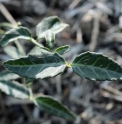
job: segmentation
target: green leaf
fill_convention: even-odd
[[[29,56],[14,60],[10,60],[3,63],[3,66],[14,73],[15,73],[23,77],[30,79],[41,78],[41,79],[51,77],[53,77],[63,72],[66,66],[66,63],[62,57],[56,53],[51,53],[45,50],[41,50],[43,51],[39,54],[41,55],[30,54]]]
[[[92,52],[86,52],[84,53],[83,53],[76,57],[71,65],[75,73],[79,75],[80,76],[81,76],[90,80],[122,80],[122,69],[118,64],[114,62],[110,59],[105,56],[104,56],[101,54],[96,53]]]
[[[62,46],[56,49],[55,52],[56,52],[61,55],[65,54],[66,53],[71,49],[70,45],[64,45],[66,46]]]
[[[28,29],[24,27],[18,27],[13,29],[12,29],[5,33],[5,34],[0,41],[0,45],[3,46],[5,46],[9,43],[14,41],[18,39],[22,39],[29,40],[31,39],[31,35]]]
[[[36,55],[41,55],[39,54],[44,53],[51,52],[47,49],[43,49],[37,46],[36,46],[32,48],[29,53],[29,54],[33,55],[31,54]],[[46,48],[46,47],[45,46],[45,48]]]
[[[45,35],[46,42],[49,48],[52,49],[54,47],[55,39],[55,34],[50,30],[48,30]]]
[[[29,54],[36,54],[40,53],[40,47],[36,46],[35,46],[30,50]]]
[[[52,17],[48,17],[44,19],[37,25],[36,29],[36,33],[39,39],[40,38],[44,38],[47,31],[50,30],[55,34],[59,33],[60,32],[69,25],[67,24],[65,24],[62,22],[61,21],[57,16],[50,16]]]
[[[5,53],[12,58],[16,59],[22,57],[23,55],[16,47],[12,46],[7,46],[3,48]]]
[[[30,95],[29,91],[28,90],[24,85],[20,84],[19,83],[14,81],[10,81],[0,80],[0,90],[5,93],[14,97],[21,99],[29,99]]]
[[[71,113],[70,110],[57,101],[50,97],[46,96],[41,96],[37,98],[36,97],[34,103],[44,111],[48,113],[56,116],[61,117],[68,120],[75,121],[76,120],[76,116],[75,118],[74,114]]]
[[[35,46],[30,50],[29,54],[40,54],[42,52],[39,50],[42,50],[40,47],[36,46]],[[43,47],[43,46],[42,45],[42,47]]]
[[[0,72],[0,80],[13,80],[19,78],[19,76],[15,74],[8,71],[4,71]]]

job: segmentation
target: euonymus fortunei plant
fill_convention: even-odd
[[[21,57],[17,59],[10,60],[3,62],[3,66],[10,71],[5,71],[0,73],[0,89],[7,94],[11,95],[17,98],[24,99],[29,99],[31,100],[38,106],[43,110],[47,112],[56,116],[62,117],[62,118],[74,121],[77,118],[69,110],[60,103],[52,98],[53,97],[43,95],[36,97],[33,96],[32,91],[25,86],[16,82],[11,80],[18,78],[18,75],[25,78],[26,80],[25,79],[26,84],[28,84],[36,79],[42,79],[56,76],[62,73],[63,73],[66,68],[72,68],[75,73],[84,78],[86,78],[90,80],[96,80],[100,81],[107,80],[122,80],[122,68],[116,63],[107,57],[97,53],[91,52],[86,52],[82,53],[75,58],[71,64],[67,63],[62,56],[64,54],[70,50],[70,46],[68,45],[59,47],[53,51],[52,50],[55,44],[55,35],[61,31],[66,27],[69,25],[63,23],[57,16],[53,16],[43,19],[36,27],[37,40],[33,39],[30,32],[27,28],[20,26],[16,28],[14,28],[5,33],[5,34],[0,41],[0,46],[5,46],[11,42],[13,42],[19,39],[24,39],[29,41],[39,47],[39,49],[34,52],[31,51],[27,56]],[[42,38],[45,38],[46,42],[46,47],[43,46],[37,41]],[[6,75],[8,77],[6,81],[5,79]]]

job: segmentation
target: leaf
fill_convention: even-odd
[[[68,120],[75,121],[76,120],[76,116],[75,118],[74,114],[71,113],[70,110],[57,101],[52,98],[48,96],[41,96],[37,98],[36,97],[34,103],[44,111],[48,113],[56,116],[61,117]]]
[[[30,51],[29,54],[34,55],[40,55],[41,53],[45,53],[44,54],[48,52],[49,52],[51,51],[47,49],[43,49],[37,46],[33,47]],[[46,47],[45,46],[45,48],[46,48]]]
[[[36,54],[40,53],[40,48],[38,46],[35,46],[30,50],[29,54]]]
[[[71,65],[75,73],[79,75],[80,76],[81,76],[90,80],[122,80],[122,69],[118,64],[114,62],[110,59],[105,56],[104,56],[101,54],[96,53],[92,52],[86,52],[84,53],[83,53],[76,57]]]
[[[55,41],[55,34],[50,30],[48,30],[45,35],[46,42],[49,48],[52,49],[54,45]]]
[[[36,46],[35,46],[30,50],[29,54],[40,54],[42,49],[40,47]],[[42,45],[42,47],[43,47],[43,46]],[[43,50],[44,50],[44,49],[43,48]]]
[[[12,29],[5,33],[5,34],[0,41],[0,45],[3,46],[5,46],[9,43],[14,41],[18,39],[22,39],[29,40],[31,39],[31,35],[28,29],[24,27],[18,27],[13,29]]]
[[[12,46],[8,46],[4,47],[4,52],[12,58],[16,59],[22,57],[23,56],[21,52],[20,54],[20,52],[16,47]]]
[[[60,32],[69,25],[67,24],[65,24],[62,22],[61,21],[57,16],[50,16],[52,17],[48,17],[44,19],[37,25],[36,29],[36,33],[39,39],[40,38],[44,38],[47,31],[50,30],[55,34],[59,33]]]
[[[10,81],[0,80],[0,90],[5,93],[14,97],[21,99],[29,99],[30,95],[29,91],[28,90],[24,85],[20,84],[19,83],[14,81]]]
[[[19,76],[15,74],[8,71],[4,71],[0,72],[0,80],[13,80],[19,78]]]
[[[45,50],[41,50],[43,51],[39,54],[41,55],[30,54],[29,56],[14,60],[10,60],[3,63],[3,66],[14,73],[15,73],[23,77],[30,79],[41,78],[41,79],[51,77],[53,77],[63,72],[66,66],[66,63],[62,57],[56,53],[51,53]]]
[[[61,55],[65,54],[66,53],[71,49],[70,45],[64,45],[66,46],[62,46],[56,49],[55,52],[56,52]]]

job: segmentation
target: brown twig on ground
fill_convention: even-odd
[[[75,0],[69,5],[69,9],[74,9],[78,4],[78,3],[82,1],[83,0]]]
[[[15,20],[6,8],[1,2],[0,5],[0,10],[1,12],[8,21],[12,24],[16,26],[17,26],[17,22]]]
[[[96,47],[98,41],[96,40],[98,40],[99,30],[100,24],[99,20],[100,18],[99,13],[94,12],[93,19],[94,17],[93,26],[93,30],[92,31],[90,44],[89,49],[90,51],[94,51]]]
[[[25,114],[29,121],[30,120],[32,119],[32,115],[28,107],[26,106],[28,105],[22,105],[23,110]]]
[[[79,42],[80,44],[83,40],[82,39],[82,32],[80,26],[77,30],[77,34],[76,35],[78,44]]]
[[[105,82],[107,82],[106,80],[103,84],[102,83],[100,87],[108,91],[109,92],[119,96],[122,96],[122,92],[108,85],[109,84]]]

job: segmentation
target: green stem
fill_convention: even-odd
[[[11,28],[15,28],[17,27],[11,24],[12,23],[8,23],[2,22],[4,23],[0,23],[0,27],[7,27]]]
[[[30,98],[29,98],[32,102],[34,98],[33,99],[33,94],[31,86],[33,82],[32,83],[31,79],[27,85],[27,89],[28,88],[30,94]],[[26,85],[26,81],[25,79],[25,83]]]
[[[66,67],[69,68],[73,67],[71,65],[71,64],[66,63]]]
[[[29,87],[28,89],[30,93],[30,100],[33,101],[34,99],[32,89]]]
[[[48,48],[44,47],[35,40],[36,39],[31,38],[31,40],[30,41],[34,44],[42,49],[49,51],[50,51]]]

